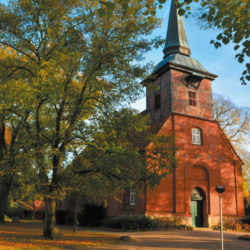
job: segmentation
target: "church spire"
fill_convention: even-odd
[[[189,56],[191,53],[187,40],[184,26],[182,17],[177,13],[176,7],[174,3],[174,0],[172,0],[170,11],[166,41],[166,43],[163,51],[164,53],[164,58],[171,54],[177,54],[177,53]]]

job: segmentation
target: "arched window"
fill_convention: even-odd
[[[201,130],[197,128],[192,128],[192,143],[196,145],[201,145]]]
[[[130,205],[135,205],[136,201],[136,194],[135,189],[130,189]]]

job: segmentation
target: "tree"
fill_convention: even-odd
[[[27,173],[30,168],[30,163],[28,158],[28,154],[22,146],[20,146],[20,142],[23,143],[24,137],[19,133],[22,133],[20,128],[15,127],[15,125],[11,126],[11,127],[2,122],[1,134],[3,135],[6,130],[10,130],[11,136],[10,134],[11,140],[10,144],[6,143],[6,139],[2,135],[0,139],[1,141],[1,145],[0,152],[1,150],[0,159],[0,197],[1,201],[0,210],[0,221],[4,223],[4,215],[5,215],[8,203],[8,197],[11,189],[14,183],[22,180],[19,178],[19,174],[25,171]],[[19,136],[19,138],[15,137]]]
[[[171,173],[176,166],[176,159],[173,135],[156,135],[156,131],[151,126],[150,118],[131,109],[124,108],[109,115],[113,117],[100,116],[97,124],[94,124],[95,131],[92,142],[77,156],[71,165],[67,170],[69,174],[64,176],[68,176],[69,186],[75,188],[73,193],[75,198],[76,209],[85,202],[100,204],[101,202],[105,205],[107,199],[113,197],[118,200],[119,195],[128,189],[135,188],[153,188],[160,183],[161,179]]]
[[[213,116],[215,120],[217,120],[227,137],[230,141],[239,155],[242,159],[244,163],[243,168],[244,194],[247,195],[250,189],[249,185],[250,183],[250,153],[248,152],[246,147],[250,144],[250,108],[239,108],[229,100],[217,94],[213,95]]]
[[[249,145],[250,141],[250,108],[240,108],[238,107],[228,99],[225,98],[217,94],[213,94],[213,118],[218,122],[232,144],[240,148]]]
[[[150,128],[151,124],[148,117],[138,113],[134,110],[126,108],[112,114],[112,118],[103,117],[94,127],[99,129],[93,135],[93,140],[74,161],[71,166],[74,170],[70,169],[70,173],[77,173],[81,179],[85,178],[86,180],[79,183],[86,183],[80,185],[86,197],[94,197],[102,201],[107,198],[120,192],[127,188],[131,188],[137,185],[142,184],[152,188],[159,184],[161,179],[173,171],[176,165],[176,161],[174,143],[174,137],[171,135],[160,135],[156,136],[155,132]]]
[[[250,57],[250,44],[249,37],[250,33],[249,22],[249,15],[248,11],[250,7],[250,2],[246,0],[235,0],[231,1],[225,0],[180,0],[182,1],[175,1],[178,2],[177,6],[180,7],[179,14],[184,15],[184,14],[191,15],[191,3],[196,2],[200,4],[199,12],[198,17],[203,23],[205,28],[214,28],[218,29],[218,34],[215,40],[210,41],[216,47],[214,48],[219,48],[223,44],[225,45],[230,43],[230,42],[234,44],[234,50],[237,51],[235,56],[239,63],[247,62],[244,70],[240,79],[242,84],[245,86],[250,79],[250,65],[247,61],[246,57]]]
[[[139,1],[131,0],[125,10],[122,4],[118,2],[116,8],[107,16],[103,14],[103,8],[105,4],[98,1],[54,0],[22,0],[10,2],[8,6],[0,5],[0,39],[1,49],[6,52],[4,57],[0,61],[3,82],[9,86],[16,82],[27,94],[25,101],[25,111],[29,112],[30,117],[24,122],[36,159],[36,165],[46,204],[44,235],[51,237],[55,221],[55,201],[63,195],[65,190],[63,180],[64,169],[67,168],[69,154],[84,147],[92,142],[93,125],[100,114],[107,116],[123,103],[133,100],[137,96],[141,89],[139,78],[144,77],[148,68],[136,63],[143,59],[143,55],[155,44],[155,40],[150,41],[145,38],[158,24],[157,18],[143,15],[145,7],[148,1]],[[7,95],[11,103],[11,97]],[[22,103],[17,104],[23,107]]]
[[[20,87],[17,82],[10,85],[3,83],[0,87],[0,157],[0,201],[1,199],[0,208],[0,221],[4,223],[4,215],[6,211],[8,200],[8,196],[12,186],[18,179],[21,180],[19,174],[25,171],[27,173],[30,169],[31,163],[30,144],[24,129],[24,125],[29,117],[29,113],[25,107],[25,92]],[[21,99],[15,98],[18,94]],[[20,102],[24,102],[24,104],[20,106]]]

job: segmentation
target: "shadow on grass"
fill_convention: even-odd
[[[54,240],[46,239],[42,237],[42,229],[43,225],[40,223],[25,223],[10,223],[0,224],[0,249],[64,249],[82,249],[86,247],[90,247],[103,246],[111,244],[116,244],[120,243],[119,236],[103,233],[83,231],[79,231],[75,233],[72,232],[72,227],[68,226],[58,227],[62,231],[63,237],[59,240]]]

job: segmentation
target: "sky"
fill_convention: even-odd
[[[240,78],[243,71],[245,63],[241,65],[235,58],[235,54],[232,44],[224,45],[216,50],[210,43],[211,40],[216,38],[218,31],[214,30],[205,30],[200,28],[198,21],[193,18],[184,19],[184,25],[189,46],[191,50],[191,57],[196,59],[210,72],[219,76],[212,82],[212,91],[225,97],[228,98],[239,107],[250,107],[250,83],[245,86],[241,85]],[[157,12],[158,17],[162,19],[162,23],[161,27],[153,32],[152,37],[160,36],[164,38],[166,37],[168,20],[170,5],[170,1],[167,1],[168,3],[164,5],[163,9]],[[145,61],[152,61],[155,65],[161,61],[163,57],[163,46],[158,49],[153,50],[145,57]],[[145,98],[142,98],[131,106],[141,111],[146,108]]]

